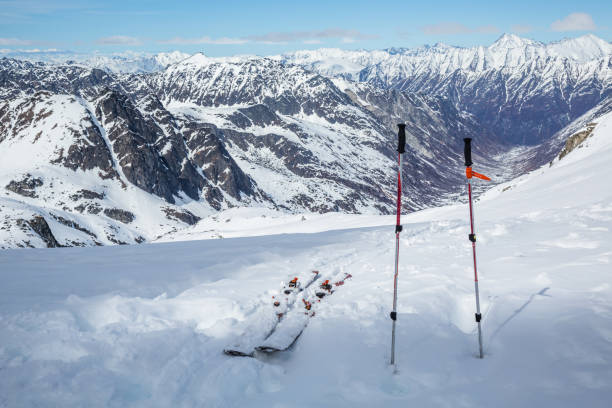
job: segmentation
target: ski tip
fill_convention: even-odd
[[[230,349],[225,349],[224,348],[223,353],[230,356],[239,357],[254,357],[254,353],[252,352],[248,353],[236,350]]]
[[[257,346],[255,350],[260,352],[267,353],[272,353],[282,351],[281,349],[269,346]]]

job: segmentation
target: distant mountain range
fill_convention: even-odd
[[[0,59],[1,57],[36,63],[39,62],[52,65],[64,65],[68,64],[81,65],[93,68],[104,70],[110,73],[145,73],[159,71],[174,63],[178,62],[189,57],[191,55],[178,51],[153,54],[148,53],[128,52],[115,54],[81,53],[67,51],[51,50],[35,50],[31,51],[21,50],[14,51],[8,50],[3,50],[0,54]]]
[[[548,162],[558,153],[570,132],[583,126],[593,117],[612,109],[612,45],[592,35],[546,44],[506,34],[489,47],[461,48],[439,44],[414,50],[349,51],[325,49],[268,57],[244,56],[220,58],[174,53],[151,55],[97,56],[31,53],[0,59],[0,183],[5,192],[0,197],[0,240],[4,247],[25,246],[97,245],[146,242],[190,225],[218,210],[236,206],[262,206],[289,212],[391,213],[393,209],[396,123],[406,121],[409,145],[405,161],[406,211],[452,201],[463,188],[461,138],[474,137],[477,166],[500,183]]]

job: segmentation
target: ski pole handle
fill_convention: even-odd
[[[398,134],[398,147],[397,151],[402,155],[405,151],[405,144],[406,140],[405,129],[406,125],[404,124],[398,124],[399,129]]]
[[[464,151],[465,165],[466,167],[470,167],[473,163],[471,157],[471,143],[472,139],[470,138],[464,138]]]

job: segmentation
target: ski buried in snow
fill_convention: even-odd
[[[317,271],[313,271],[313,276],[296,287],[292,283],[300,282],[299,278],[283,285],[280,295],[273,297],[271,306],[261,308],[252,318],[252,323],[248,325],[240,337],[240,341],[224,349],[224,353],[231,356],[254,357],[256,352],[269,353],[287,350],[297,339],[306,327],[310,318],[315,316],[316,305],[320,303],[322,299],[334,293],[336,289],[344,284],[346,279],[350,279],[352,275],[343,273],[335,279],[324,276]],[[274,311],[274,319],[270,318],[270,310]],[[267,319],[261,318],[262,313]]]
[[[324,299],[332,294],[349,279],[353,276],[347,273],[343,273],[335,279],[324,279],[322,283],[303,292],[301,299],[302,307],[297,306],[288,313],[286,319],[282,320],[274,331],[265,340],[262,344],[256,347],[257,352],[270,353],[284,351],[293,345],[308,325],[310,318],[315,317],[317,305]]]
[[[249,322],[243,332],[238,338],[236,342],[230,345],[223,350],[225,354],[233,356],[248,356],[252,357],[255,349],[259,345],[274,331],[279,323],[292,308],[300,293],[309,288],[319,277],[319,271],[309,271],[297,276],[291,277],[281,284],[281,290],[268,301],[259,306],[256,311],[249,316]]]

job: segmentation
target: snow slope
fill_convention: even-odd
[[[218,212],[203,219],[193,226],[169,233],[158,238],[155,242],[163,242],[186,241],[208,239],[246,237],[279,234],[314,233],[326,231],[353,228],[357,225],[361,227],[370,227],[395,224],[395,216],[330,213],[320,214],[314,213],[288,214],[261,207],[241,207]]]
[[[388,366],[394,242],[393,228],[388,226],[300,234],[95,248],[8,250],[0,252],[0,406],[58,406],[353,407],[389,406],[494,407],[608,407],[612,396],[612,187],[609,176],[612,164],[612,113],[595,120],[598,124],[583,145],[559,161],[490,191],[475,204],[485,351],[485,359],[477,359],[471,255],[465,204],[431,209],[405,216],[401,241],[398,319],[398,373]],[[279,282],[294,272],[310,269],[351,273],[354,277],[320,306],[314,319],[290,351],[262,359],[227,357],[220,352],[249,323],[249,319],[279,288]],[[267,218],[261,218],[261,230],[269,228]],[[329,218],[328,229],[337,222]]]

